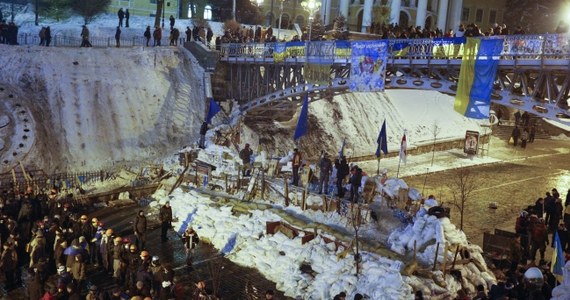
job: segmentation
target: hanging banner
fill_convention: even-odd
[[[350,90],[354,92],[366,92],[383,91],[385,83],[385,75],[386,63],[388,52],[388,42],[385,40],[378,40],[376,41],[364,41],[352,42],[351,68],[350,81]]]
[[[331,77],[331,65],[328,65],[316,63],[311,63],[307,62],[304,66],[304,77],[306,81],[312,83],[322,85],[328,85]]]

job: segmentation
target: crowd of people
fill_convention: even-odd
[[[100,220],[81,212],[74,205],[73,195],[61,196],[55,188],[47,194],[41,192],[36,194],[30,187],[21,195],[16,195],[5,192],[0,200],[0,240],[2,250],[0,256],[0,268],[4,276],[2,280],[6,294],[24,285],[23,278],[27,278],[25,285],[29,299],[39,299],[43,300],[60,299],[118,300],[123,299],[157,299],[161,300],[174,299],[216,299],[207,292],[205,281],[199,281],[189,296],[187,287],[180,282],[170,263],[162,263],[158,256],[152,256],[147,249],[146,235],[148,231],[148,223],[143,209],[138,212],[132,223],[134,236],[119,236],[111,226],[107,226]],[[192,227],[188,228],[181,237],[187,256],[186,263],[191,266],[194,253],[200,239]],[[161,225],[161,241],[168,241],[167,232],[171,228],[172,216],[172,209],[167,201],[160,209],[159,218]],[[107,290],[100,289],[86,276],[97,272],[112,276],[114,287]]]
[[[514,127],[509,140],[509,144],[513,145],[514,147],[518,147],[520,140],[520,147],[525,149],[528,143],[534,143],[535,138],[536,134],[536,123],[531,122],[531,118],[529,113],[525,111],[521,115],[520,111],[514,112],[515,122],[515,127]],[[500,121],[501,116],[497,115]]]

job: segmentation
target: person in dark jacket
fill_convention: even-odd
[[[50,26],[47,26],[45,32],[45,46],[48,47],[49,47],[50,44],[52,39],[51,30]]]
[[[192,227],[188,227],[188,228],[184,233],[182,238],[187,255],[187,265],[191,267],[192,265],[192,261],[193,255],[197,246],[199,242],[199,238],[197,234],[193,228]]]
[[[174,28],[175,23],[175,19],[173,15],[172,14],[169,18],[170,24],[170,30],[172,31]]]
[[[140,210],[134,222],[134,226],[135,242],[138,249],[143,250],[145,249],[146,240],[147,224],[147,220],[143,210]]]
[[[186,42],[188,42],[192,41],[192,30],[188,27],[187,27],[185,32],[186,36]]]
[[[294,151],[292,162],[292,174],[293,172],[292,184],[296,186],[299,186],[299,170],[302,164],[302,158],[301,154],[297,148],[295,148]]]
[[[350,199],[352,203],[358,203],[359,191],[360,185],[361,187],[362,175],[362,170],[358,166],[354,166],[351,171],[351,176],[350,180],[351,186],[351,192]]]
[[[253,154],[253,152],[251,148],[249,143],[246,143],[244,148],[239,152],[239,158],[242,160],[243,166],[242,176],[250,176],[251,174],[251,157]]]
[[[119,48],[120,46],[120,42],[121,30],[119,26],[116,27],[115,37],[116,43],[116,47]]]
[[[117,26],[122,27],[123,25],[123,20],[125,16],[125,14],[122,8],[120,8],[117,13],[119,21],[119,25]]]
[[[337,170],[337,194],[340,198],[344,198],[345,191],[344,184],[346,176],[349,174],[350,170],[345,156],[341,156],[335,160],[335,167]]]
[[[168,229],[172,227],[171,225],[172,219],[172,209],[171,209],[169,201],[168,201],[161,207],[159,215],[159,219],[161,223],[161,238],[162,242],[164,242],[168,240],[167,233]]]
[[[199,146],[201,149],[205,149],[205,136],[208,130],[208,123],[204,121],[201,126],[200,129],[200,137]],[[187,32],[187,37],[188,35],[188,30]]]
[[[125,14],[125,20],[126,22],[125,27],[129,28],[127,27],[129,27],[129,23],[130,15],[129,9],[126,9]]]
[[[521,134],[520,130],[517,125],[515,127],[512,132],[511,136],[513,139],[514,144],[512,144],[516,147],[518,144],[518,140]]]
[[[332,170],[332,163],[330,159],[328,158],[328,154],[324,153],[319,163],[320,172],[319,183],[319,194],[323,194],[323,188],[324,186],[325,194],[327,194],[328,188],[328,184]]]
[[[146,41],[146,45],[147,47],[149,46],[149,42],[151,37],[151,33],[150,26],[147,26],[145,31],[143,35]]]

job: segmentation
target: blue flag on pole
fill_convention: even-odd
[[[209,102],[209,106],[208,113],[206,118],[206,122],[209,123],[211,123],[212,118],[219,112],[221,111],[221,108],[213,98],[210,98]]]
[[[554,249],[552,258],[551,263],[551,271],[554,276],[561,282],[562,281],[563,273],[563,269],[565,264],[565,260],[564,253],[562,249],[560,238],[559,239],[558,231],[555,231],[554,238]]]
[[[309,106],[308,99],[308,94],[306,94],[298,120],[296,128],[294,135],[294,140],[296,140],[305,135],[308,133],[308,104]]]
[[[382,126],[377,140],[378,146],[376,152],[376,157],[380,158],[381,152],[382,151],[385,155],[388,153],[387,144],[386,124],[386,123],[385,119]]]

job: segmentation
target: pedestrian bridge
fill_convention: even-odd
[[[219,86],[220,76],[224,77],[224,89],[214,89],[214,97],[224,99],[236,99],[240,105],[241,111],[253,117],[261,117],[279,111],[296,109],[304,94],[308,93],[312,101],[350,92],[348,86],[351,63],[351,52],[345,41],[314,41],[309,43],[301,42],[291,43],[293,50],[276,56],[276,49],[287,43],[243,44],[222,44],[220,50],[220,62],[215,79]],[[557,120],[570,125],[570,115],[568,111],[568,100],[570,92],[570,35],[545,34],[541,35],[519,35],[492,37],[505,40],[492,95],[492,102],[526,111],[545,118]],[[437,90],[443,93],[456,94],[464,42],[453,39],[389,39],[385,88],[426,89]],[[310,82],[304,78],[306,61],[314,62],[319,60],[330,66],[328,78],[320,84]]]

